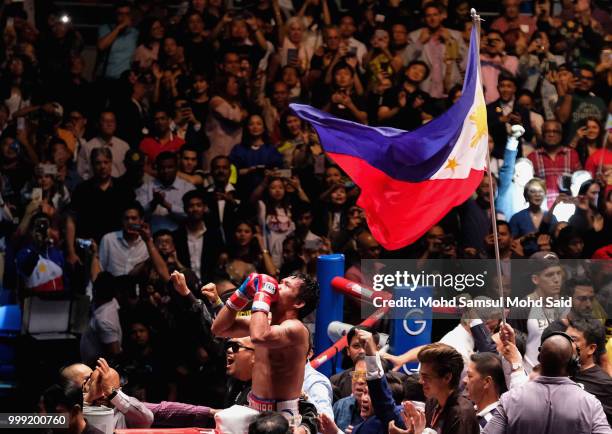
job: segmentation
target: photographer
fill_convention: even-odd
[[[52,163],[41,163],[36,166],[33,180],[24,186],[21,192],[22,197],[26,203],[29,201],[38,201],[41,206],[43,211],[53,218],[57,210],[61,212],[70,202],[70,193],[63,183],[58,180],[58,169],[56,165]]]
[[[68,288],[64,273],[65,264],[63,252],[56,246],[58,243],[57,234],[54,234],[51,228],[51,219],[46,213],[38,212],[32,216],[30,226],[30,241],[16,254],[16,261],[18,273],[23,278],[25,290],[35,293],[53,293],[63,291]]]
[[[550,52],[550,42],[548,34],[544,32],[539,31],[534,33],[525,52],[520,55],[519,61],[518,76],[523,82],[523,88],[528,90],[536,94],[542,105],[544,117],[548,119],[554,118],[554,105],[558,97],[554,82],[555,83],[559,66],[563,64],[566,60],[561,56],[555,55]]]
[[[184,140],[185,144],[195,149],[201,153],[209,147],[208,139],[204,133],[201,122],[195,117],[192,107],[186,99],[180,98],[175,101],[174,106],[175,110],[174,115],[174,122],[173,129],[177,137]]]

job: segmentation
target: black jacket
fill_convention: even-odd
[[[200,279],[203,283],[212,281],[214,272],[223,244],[219,231],[215,228],[207,228],[203,238],[203,243],[202,252],[200,260]],[[187,228],[183,225],[175,231],[173,236],[178,259],[185,267],[190,267],[191,261],[188,244]]]
[[[498,158],[503,158],[508,134],[506,128],[506,124],[499,119],[502,114],[502,101],[499,99],[487,105],[487,120],[490,133],[494,141],[494,148],[492,154],[493,157]],[[533,130],[530,121],[529,111],[523,108],[519,107],[515,99],[513,106],[513,112],[517,112],[521,117],[521,124],[525,129],[525,133],[523,137],[526,141],[530,141],[533,136]],[[518,157],[522,156],[519,149],[519,153]]]
[[[231,240],[233,232],[239,219],[240,214],[240,208],[237,202],[225,201],[223,215],[223,223],[221,224],[218,202],[214,192],[207,192],[205,195],[205,202],[208,208],[208,213],[206,219],[207,227],[218,229],[221,236],[226,244]],[[234,197],[237,198],[236,192],[234,191]]]

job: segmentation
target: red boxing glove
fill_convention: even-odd
[[[252,311],[255,312],[262,311],[267,313],[271,310],[271,305],[278,300],[278,282],[273,278],[267,275],[259,275],[257,290],[253,300],[253,304]]]
[[[240,311],[253,299],[261,280],[259,274],[255,273],[251,273],[243,282],[239,288],[233,293],[227,301],[226,305],[233,310]]]

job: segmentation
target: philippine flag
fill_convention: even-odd
[[[387,249],[392,250],[406,246],[419,238],[451,209],[467,200],[479,185],[486,167],[488,136],[486,107],[482,87],[479,64],[478,31],[475,25],[472,30],[466,74],[461,97],[450,109],[424,126],[410,132],[393,128],[371,127],[340,119],[306,105],[290,104],[292,108],[299,117],[310,122],[316,130],[325,151],[352,179],[362,189],[357,204],[364,209],[369,227],[374,237]]]

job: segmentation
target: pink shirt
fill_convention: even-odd
[[[510,55],[502,57],[497,56],[493,58],[483,53],[481,56],[481,67],[483,84],[485,92],[485,102],[488,104],[497,100],[500,96],[497,88],[499,75],[503,72],[515,76],[518,70],[519,60],[514,56]]]
[[[522,30],[523,32],[527,34],[528,40],[536,29],[537,18],[535,17],[524,15],[520,15],[515,22],[509,23],[507,19],[503,16],[498,18],[492,23],[491,28],[500,31],[502,34],[511,29],[517,28]],[[527,32],[524,31],[528,28]]]

